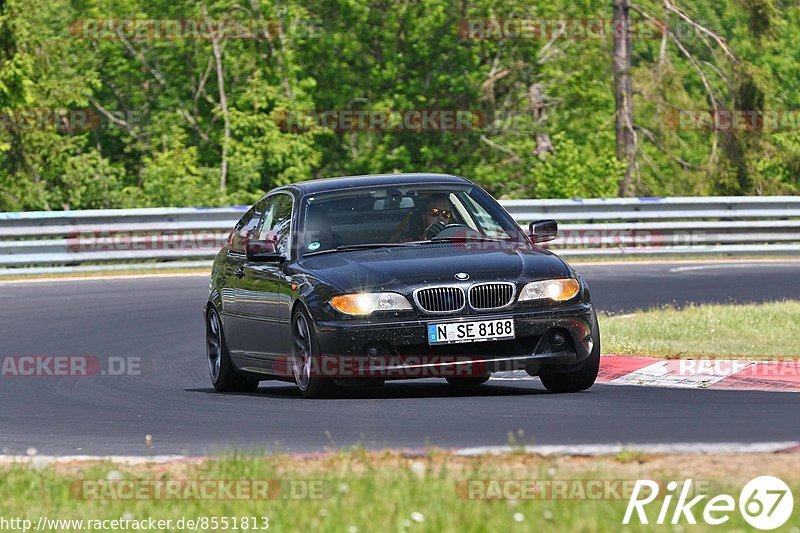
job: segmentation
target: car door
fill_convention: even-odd
[[[222,304],[221,312],[228,349],[233,357],[240,358],[244,356],[244,351],[241,332],[242,326],[239,305],[236,298],[244,274],[245,248],[247,241],[254,238],[261,222],[266,204],[266,199],[262,199],[247,211],[242,217],[231,232],[226,245],[226,255],[220,267],[220,293]]]
[[[269,240],[276,243],[276,251],[284,256],[286,260],[268,262],[244,260],[243,272],[236,297],[239,313],[243,321],[242,334],[243,348],[247,357],[259,361],[258,366],[270,370],[274,361],[284,359],[288,354],[288,330],[291,295],[290,278],[284,274],[285,261],[290,260],[293,199],[290,194],[281,192],[269,196],[257,233],[257,240]]]

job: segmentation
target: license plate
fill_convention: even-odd
[[[500,319],[496,320],[469,322],[436,324],[428,324],[428,341],[430,345],[466,342],[478,342],[514,338],[514,319]]]

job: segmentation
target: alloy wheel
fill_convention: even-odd
[[[303,314],[299,313],[296,317],[294,327],[294,356],[292,362],[292,368],[294,377],[298,387],[302,390],[308,389],[311,380],[312,352],[311,336],[307,321]]]
[[[220,377],[222,358],[222,340],[220,320],[217,311],[212,309],[208,314],[206,340],[208,365],[211,378],[214,383],[218,382]]]

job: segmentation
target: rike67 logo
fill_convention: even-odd
[[[653,517],[647,514],[648,510],[653,511],[658,507],[658,513],[654,523],[660,525],[668,523],[676,525],[683,521],[694,526],[699,516],[706,524],[715,526],[724,524],[729,521],[732,513],[738,511],[749,525],[760,530],[773,530],[785,524],[792,515],[794,502],[791,490],[781,479],[771,476],[760,476],[748,482],[739,494],[738,503],[732,495],[722,494],[710,498],[702,494],[689,499],[693,490],[691,478],[681,484],[676,481],[669,482],[666,487],[666,494],[659,495],[659,483],[651,480],[636,480],[622,523],[628,525],[635,516],[641,524],[648,524]],[[657,499],[661,502],[660,508],[657,503],[650,509],[644,509]]]

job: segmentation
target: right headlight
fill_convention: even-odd
[[[334,308],[343,313],[350,315],[368,315],[375,311],[386,311],[409,310],[413,308],[405,297],[399,294],[391,292],[383,292],[381,293],[359,293],[342,295],[331,298],[330,303]]]
[[[528,301],[549,299],[555,301],[565,301],[570,299],[577,295],[580,290],[580,284],[577,279],[569,278],[564,279],[560,279],[537,281],[526,284],[521,291],[518,301]]]

